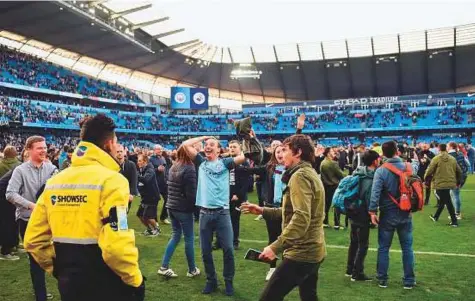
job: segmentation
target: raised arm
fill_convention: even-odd
[[[306,118],[305,114],[301,113],[297,119],[297,125],[296,134],[302,134],[302,131],[304,127],[305,123],[305,118]]]
[[[182,145],[185,149],[185,150],[193,161],[196,157],[198,153],[194,146],[197,143],[199,143],[213,137],[207,136],[203,136],[201,137],[197,137],[189,139],[183,142]]]

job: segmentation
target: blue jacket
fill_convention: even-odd
[[[393,211],[398,211],[402,212],[394,202],[389,197],[388,192],[397,199],[400,197],[399,190],[399,177],[387,169],[379,167],[375,172],[374,177],[369,208],[369,212],[377,212],[378,207],[381,213]],[[400,157],[395,157],[387,160],[384,162],[394,164],[399,170],[405,170],[405,163]],[[413,174],[417,175],[419,164],[417,161],[413,161],[412,163]],[[408,211],[406,215],[410,215]]]
[[[470,163],[474,164],[472,163],[475,159],[475,149],[472,147],[470,147],[467,151],[467,155],[470,162]]]

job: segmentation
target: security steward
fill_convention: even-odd
[[[128,229],[127,218],[127,211],[129,199],[129,186],[127,180],[119,173],[120,167],[116,161],[117,141],[114,121],[102,113],[92,117],[87,117],[81,121],[80,143],[73,154],[71,167],[59,173],[48,181],[33,211],[24,241],[25,248],[34,258],[43,269],[57,278],[62,301],[129,301],[144,300],[145,290],[144,278],[138,266],[138,250],[135,245],[134,230]]]

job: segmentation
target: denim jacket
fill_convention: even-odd
[[[399,177],[387,169],[379,167],[376,171],[374,177],[369,208],[369,212],[375,212],[379,209],[382,214],[392,212],[397,212],[401,211],[398,207],[389,197],[388,192],[397,199],[399,198]],[[401,170],[405,170],[405,163],[400,157],[395,157],[386,160],[385,162],[393,164]],[[413,171],[413,174],[417,175],[419,164],[416,159],[411,163]]]

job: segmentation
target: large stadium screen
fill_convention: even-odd
[[[208,88],[200,88],[178,87],[171,87],[171,109],[178,110],[205,110],[209,107],[208,103],[209,97]]]

